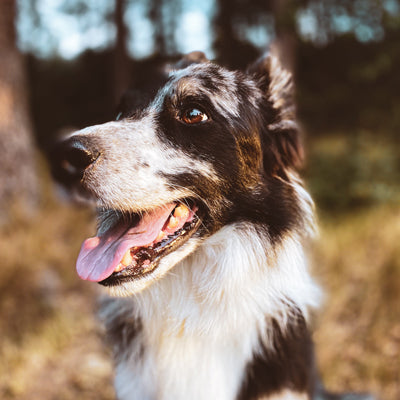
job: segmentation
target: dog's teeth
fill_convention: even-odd
[[[188,207],[182,204],[181,204],[175,208],[174,212],[174,216],[178,218],[186,219],[188,217],[189,213],[189,211]]]
[[[132,262],[133,258],[131,254],[131,250],[129,249],[124,255],[121,261],[121,264],[126,267],[130,265]]]
[[[156,239],[155,238],[155,242],[157,242],[161,241],[166,237],[166,233],[165,232],[161,230],[158,235]]]
[[[126,266],[124,266],[124,265],[120,263],[114,270],[114,272],[119,272],[126,268]]]
[[[173,229],[177,227],[179,224],[179,219],[173,216],[171,216],[169,220],[167,228],[169,229]]]

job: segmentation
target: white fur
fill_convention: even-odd
[[[127,314],[135,311],[142,321],[143,331],[132,343],[131,356],[117,366],[115,382],[118,398],[122,400],[147,399],[234,399],[241,383],[246,364],[258,350],[259,336],[263,339],[264,345],[270,346],[271,339],[268,327],[268,317],[277,319],[284,329],[292,305],[296,305],[307,318],[309,308],[318,305],[319,291],[308,274],[302,247],[300,235],[288,235],[278,248],[268,246],[268,237],[260,230],[250,224],[238,223],[224,228],[209,238],[192,254],[179,263],[166,276],[132,298],[113,299],[105,312],[113,313],[112,309],[125,309]],[[144,345],[143,357],[137,359],[140,344]],[[272,399],[291,399],[277,396]]]
[[[275,56],[271,55],[269,58],[271,64],[270,69],[271,79],[269,97],[272,102],[275,109],[279,110],[288,111],[285,97],[285,95],[291,95],[293,92],[293,83],[292,74],[288,71],[282,67],[279,59]]]
[[[313,233],[312,202],[295,175],[289,174],[290,182],[282,180],[283,184],[291,185],[298,197],[298,203],[302,209],[302,219],[295,228],[276,243],[272,243],[265,226],[247,223],[232,223],[206,239],[199,239],[195,233],[184,245],[162,258],[157,268],[152,272],[134,280],[110,289],[112,295],[132,295],[126,298],[110,298],[102,311],[103,318],[121,324],[122,349],[118,354],[115,380],[117,395],[120,400],[234,400],[245,378],[247,364],[265,347],[274,350],[272,320],[276,321],[284,331],[293,314],[300,312],[307,320],[310,308],[317,306],[321,294],[308,273],[302,240]],[[207,96],[218,113],[239,118],[238,74],[221,69],[218,83],[221,89],[215,93],[205,86],[199,76],[205,68],[196,65],[173,73],[170,80],[138,119],[127,119],[87,128],[75,134],[81,137],[90,137],[99,158],[85,169],[83,180],[86,188],[94,194],[103,208],[115,210],[115,216],[108,210],[103,213],[104,225],[108,226],[124,212],[143,212],[183,198],[196,197],[188,188],[171,185],[167,176],[191,173],[202,175],[217,188],[221,181],[211,162],[194,157],[160,137],[158,116],[164,107],[166,97],[175,108],[176,113],[182,112],[180,101],[190,94]],[[283,104],[292,86],[291,76],[278,65],[276,58],[271,58],[271,83],[268,95],[274,107],[279,110],[282,121],[268,126],[272,130],[293,128],[293,106]],[[268,400],[305,400],[307,395],[287,390],[269,395]],[[252,94],[248,104],[256,108],[262,94],[251,80],[244,84]],[[126,324],[132,324],[132,332],[138,320],[141,324],[134,338]]]
[[[86,170],[84,178],[89,190],[95,193],[96,197],[99,201],[99,206],[118,210],[133,211],[153,209],[174,201],[178,198],[192,197],[194,193],[183,187],[176,187],[172,189],[170,183],[162,174],[178,175],[182,173],[195,172],[202,175],[218,184],[218,177],[211,163],[191,157],[184,152],[162,142],[157,135],[155,117],[150,109],[147,115],[137,121],[127,119],[119,122],[111,122],[86,128],[73,134],[73,136],[93,138],[93,142],[98,145],[96,150],[100,153],[97,161]]]

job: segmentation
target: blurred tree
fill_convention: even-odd
[[[257,51],[243,32],[245,32],[257,25],[271,25],[268,27],[263,26],[274,35],[274,46],[285,66],[293,71],[295,70],[295,55],[298,38],[296,27],[297,10],[307,2],[304,0],[275,0],[268,2],[261,0],[254,0],[251,2],[244,0],[218,0],[218,11],[214,23],[214,27],[216,35],[214,46],[220,59],[225,63],[231,66],[238,67],[242,66],[243,62],[247,63],[257,56]],[[267,44],[266,42],[263,51],[267,51]]]
[[[285,67],[295,73],[296,51],[298,38],[296,28],[296,18],[298,7],[305,1],[283,0],[275,0],[271,3],[275,21],[275,33],[276,31],[275,46],[282,63]]]
[[[163,0],[151,0],[150,6],[149,17],[155,29],[154,39],[155,45],[155,52],[164,56],[167,52],[167,41],[166,28],[164,23],[163,14]]]
[[[129,57],[127,51],[127,29],[124,22],[124,15],[126,3],[126,0],[115,0],[115,18],[116,32],[117,32],[114,50],[114,103],[117,104],[123,93],[129,85],[130,81],[129,70]]]
[[[233,22],[235,10],[235,0],[218,0],[218,11],[214,22],[214,26],[216,37],[214,44],[215,49],[219,57],[224,60],[228,64],[232,64],[235,53],[235,45],[237,41],[233,27]]]
[[[217,58],[220,63],[227,65],[232,68],[242,68],[248,65],[249,60],[253,60],[257,57],[259,52],[254,45],[247,41],[240,35],[238,27],[241,23],[245,25],[253,19],[254,15],[265,15],[269,10],[268,4],[261,4],[265,2],[258,0],[254,0],[250,5],[248,2],[240,0],[217,0],[217,11],[213,23],[213,27],[215,34],[215,38],[213,46],[217,54]]]
[[[16,12],[16,0],[1,0],[0,5],[0,58],[1,62],[0,73],[0,206],[0,221],[7,219],[7,211],[11,202],[16,200],[29,209],[33,209],[38,193],[36,171],[34,157],[34,150],[32,141],[30,120],[28,111],[27,88],[22,57],[16,47],[16,36],[14,23]]]
[[[398,93],[399,65],[400,0],[356,0],[352,2],[345,0],[213,0],[210,8],[204,8],[205,2],[191,2],[180,0],[128,0],[100,1],[70,0],[66,2],[49,2],[45,0],[19,1],[20,46],[33,54],[29,57],[32,113],[37,137],[41,146],[64,125],[82,126],[102,122],[115,116],[113,107],[122,90],[130,83],[140,87],[152,81],[157,65],[165,61],[165,55],[175,55],[181,39],[178,28],[186,24],[185,14],[200,15],[199,22],[213,20],[208,37],[212,38],[217,61],[232,68],[243,68],[265,50],[272,39],[280,43],[285,64],[289,66],[296,64],[299,112],[309,131],[325,133],[337,129],[360,127],[367,129],[391,130],[396,136],[400,125],[400,105]],[[135,27],[133,40],[148,48],[146,60],[139,60],[141,56],[137,47],[131,45],[132,59],[126,53],[126,28]],[[68,36],[72,38],[73,55],[86,50],[79,58],[64,59],[61,45]],[[70,30],[54,29],[56,25],[68,26],[68,21],[72,21]],[[46,45],[51,48],[47,53],[38,51]],[[197,46],[196,38],[189,35],[193,46]]]

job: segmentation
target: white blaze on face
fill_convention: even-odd
[[[98,198],[101,205],[111,208],[129,211],[139,211],[151,209],[184,197],[193,197],[193,193],[186,188],[174,185],[165,176],[193,173],[215,181],[219,180],[211,163],[203,160],[196,160],[187,153],[160,139],[157,132],[157,124],[154,111],[149,110],[140,120],[124,120],[90,127],[77,132],[74,134],[90,139],[98,148],[100,155],[94,164],[85,172],[84,183]]]

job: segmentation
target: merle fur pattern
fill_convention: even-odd
[[[101,312],[115,356],[117,397],[122,400],[144,399],[303,400],[323,397],[315,370],[312,341],[308,329],[310,310],[319,304],[319,290],[309,275],[303,247],[314,231],[312,202],[296,172],[303,158],[293,101],[292,77],[273,55],[262,58],[246,71],[230,71],[206,60],[197,54],[172,67],[152,99],[143,104],[135,97],[134,108],[125,101],[118,120],[79,131],[69,138],[85,149],[85,169],[81,171],[58,171],[58,176],[81,196],[94,199],[99,209],[99,233],[104,232],[123,215],[142,212],[162,205],[167,202],[190,198],[196,200],[203,224],[184,245],[162,259],[157,269],[147,277],[109,286],[111,296],[103,299]],[[191,109],[201,110],[207,117],[206,121],[194,124],[183,123],[182,114]]]

